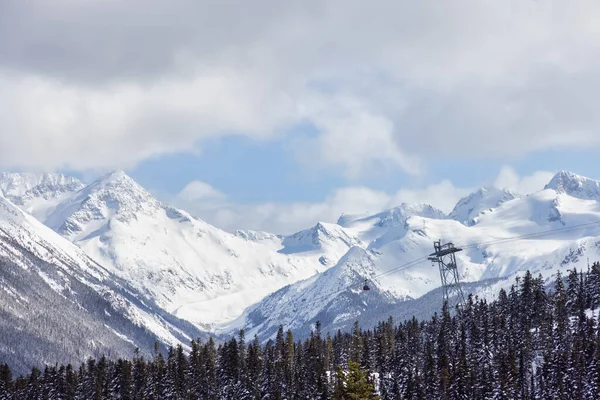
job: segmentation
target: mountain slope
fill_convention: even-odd
[[[0,173],[0,193],[14,204],[35,217],[39,220],[43,221],[46,217],[48,212],[55,206],[67,197],[84,187],[84,184],[76,178],[54,173],[47,173],[40,175],[29,173]]]
[[[308,334],[311,325],[318,321],[326,323],[326,328],[332,330],[353,322],[358,316],[374,307],[398,303],[398,299],[386,292],[381,290],[378,281],[371,278],[376,273],[374,255],[359,247],[352,247],[335,266],[322,273],[308,279],[283,288],[268,296],[258,304],[249,308],[238,320],[221,328],[226,332],[236,328],[245,327],[247,335],[252,336],[256,334],[263,338],[273,336],[279,325],[283,324],[286,328],[294,330],[295,334],[302,336]],[[371,289],[368,293],[363,291],[363,282],[368,279]]]
[[[600,182],[566,171],[561,171],[555,175],[545,188],[555,190],[557,193],[566,194],[573,197],[585,200],[600,200]]]
[[[320,222],[312,228],[304,230],[284,238],[282,242],[283,248],[278,251],[284,254],[296,254],[309,255],[313,254],[318,257],[320,263],[326,266],[333,266],[352,246],[365,246],[361,241],[350,234],[342,227],[336,224],[332,224]]]
[[[372,248],[380,246],[389,241],[394,240],[405,234],[407,221],[412,217],[423,217],[433,219],[441,219],[445,218],[445,214],[440,210],[426,203],[410,204],[403,203],[399,206],[373,215],[367,215],[353,216],[345,214],[338,219],[338,223],[343,227],[352,235],[358,238]]]
[[[365,256],[359,257],[353,248],[336,267],[309,279],[284,288],[248,309],[234,325],[224,326],[224,330],[245,327],[268,338],[280,322],[298,332],[309,332],[315,321],[319,319],[324,327],[350,329],[353,318],[374,321],[387,319],[394,307],[402,307],[399,302],[406,299],[418,299],[440,286],[438,269],[425,259],[433,250],[433,241],[451,242],[465,249],[457,254],[460,276],[465,283],[501,279],[494,290],[511,283],[515,275],[531,270],[534,275],[540,274],[547,279],[558,270],[587,268],[587,257],[594,261],[600,258],[600,204],[595,198],[595,188],[600,186],[597,182],[572,174],[559,173],[544,190],[522,198],[513,198],[509,192],[498,191],[489,196],[489,191],[480,191],[468,197],[483,209],[493,203],[493,212],[477,212],[475,207],[467,213],[476,212],[476,224],[463,224],[451,219],[413,215],[399,220],[392,228],[383,229],[381,215],[343,219],[345,229],[358,237],[371,239]],[[359,293],[360,280],[353,271],[370,271],[358,275],[362,278],[373,277],[374,292]],[[465,286],[484,296],[487,287],[474,284]],[[346,300],[361,295],[370,306]],[[344,269],[344,260],[348,257],[354,261],[352,270]],[[335,313],[330,312],[333,303],[345,306],[334,308]],[[330,282],[328,274],[340,273]],[[418,258],[422,261],[408,264]],[[308,303],[312,298],[321,300]]]
[[[454,208],[449,215],[450,218],[468,226],[476,225],[477,221],[477,217],[482,213],[489,212],[508,201],[521,197],[507,189],[500,189],[489,187],[487,188],[482,188],[466,197],[461,199]]]
[[[120,283],[118,279],[91,260],[79,249],[0,196],[0,326],[3,340],[0,349],[0,358],[11,361],[20,373],[34,365],[39,366],[44,363],[67,362],[79,363],[89,356],[130,356],[135,348],[139,347],[143,354],[150,354],[156,340],[165,344],[185,343],[202,333],[189,324],[177,320],[139,296]]]
[[[239,316],[244,309],[275,290],[324,270],[329,267],[322,257],[325,253],[340,257],[353,242],[351,238],[338,239],[344,232],[330,232],[323,227],[316,230],[319,241],[315,248],[290,249],[304,239],[282,238],[280,251],[274,250],[274,238],[266,245],[243,233],[235,235],[220,230],[188,214],[160,202],[120,170],[102,178],[77,192],[56,206],[44,221],[48,226],[82,248],[91,257],[134,288],[177,316],[208,329],[215,323],[231,320]]]

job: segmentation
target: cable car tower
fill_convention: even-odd
[[[443,299],[448,302],[448,306],[452,308],[456,305],[460,305],[464,303],[464,295],[462,290],[458,272],[455,253],[463,250],[455,247],[452,242],[447,243],[442,245],[440,240],[434,242],[434,246],[435,252],[431,254],[428,258],[433,264],[437,263],[438,265],[441,279],[443,294]],[[451,300],[453,300],[453,304],[451,304]]]

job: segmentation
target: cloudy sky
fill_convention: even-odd
[[[156,0],[132,1],[100,0],[0,1],[0,168],[4,170],[64,171],[90,179],[119,167],[154,193],[226,229],[247,228],[286,232],[313,224],[317,220],[335,220],[340,212],[376,211],[402,202],[427,201],[448,211],[459,197],[482,185],[504,186],[526,193],[542,188],[556,170],[566,169],[600,179],[596,160],[600,144],[598,101],[600,88],[600,3],[594,1],[498,0],[402,0],[252,1]]]

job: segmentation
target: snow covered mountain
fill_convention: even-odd
[[[399,299],[384,290],[380,290],[380,283],[372,277],[376,274],[375,256],[363,248],[356,246],[350,249],[335,266],[322,273],[284,288],[268,296],[258,304],[250,307],[240,318],[228,325],[221,327],[225,332],[244,327],[250,337],[256,334],[264,338],[272,336],[276,333],[279,325],[283,324],[286,328],[294,330],[295,334],[301,336],[309,334],[311,325],[318,321],[325,323],[328,329],[332,330],[349,325],[361,314],[376,307],[385,306],[398,303]],[[363,284],[367,278],[371,289],[368,293],[363,291]]]
[[[165,310],[204,329],[228,334],[242,326],[262,336],[269,336],[280,323],[306,333],[317,319],[331,329],[348,328],[354,319],[374,321],[385,318],[409,299],[419,299],[439,286],[439,271],[424,258],[433,251],[433,240],[451,241],[464,249],[458,256],[461,279],[471,282],[509,278],[527,269],[548,276],[557,269],[580,268],[600,256],[600,223],[571,229],[578,224],[600,221],[600,183],[568,172],[559,172],[542,191],[522,197],[508,190],[483,188],[461,200],[449,216],[428,204],[406,204],[372,215],[343,214],[336,223],[321,222],[309,229],[287,236],[251,231],[224,232],[182,211],[162,203],[120,170],[85,186],[62,177],[54,195],[51,184],[45,195],[29,196],[38,199],[52,199],[52,205],[45,200],[27,202],[27,193],[45,193],[35,179],[8,184],[5,177],[0,187],[20,205],[65,238],[77,245],[132,292],[156,304],[157,309]],[[366,278],[373,289],[365,294],[359,290]],[[561,228],[554,235],[536,236],[531,234]],[[349,286],[357,290],[341,290]]]
[[[132,291],[128,286],[92,260],[80,249],[13,205],[9,200],[0,195],[0,289],[0,332],[2,339],[0,346],[0,359],[11,362],[18,372],[25,372],[33,366],[39,366],[45,363],[66,362],[79,363],[89,356],[107,355],[129,357],[137,346],[145,354],[151,354],[154,343],[158,341],[164,345],[184,343],[203,334],[190,324],[175,318]]]
[[[0,193],[14,204],[31,214],[39,220],[44,220],[49,211],[68,196],[84,187],[84,184],[76,178],[54,173],[46,173],[41,175],[29,173],[0,173]]]
[[[318,258],[319,262],[325,266],[333,266],[352,246],[365,246],[358,238],[354,237],[339,225],[320,222],[313,227],[283,238],[282,243],[283,248],[277,250],[284,254],[301,254],[305,256],[311,254],[315,254]]]
[[[399,206],[373,215],[351,216],[344,213],[338,220],[338,224],[345,228],[351,234],[359,238],[370,247],[375,247],[379,246],[386,241],[394,240],[397,235],[403,235],[405,232],[407,221],[412,217],[418,216],[433,219],[441,219],[445,218],[445,214],[440,210],[426,203],[412,204],[403,203]]]
[[[545,188],[546,189],[552,189],[559,193],[563,193],[573,197],[585,200],[600,200],[600,182],[566,171],[562,171],[557,173]]]
[[[245,308],[257,302],[270,293],[286,285],[311,276],[334,264],[357,240],[350,237],[338,226],[319,224],[311,230],[289,237],[240,232],[236,235],[220,230],[182,211],[160,202],[123,172],[117,171],[104,177],[63,199],[42,221],[49,227],[82,248],[87,254],[112,273],[124,280],[136,291],[152,299],[162,308],[205,329],[209,329],[215,324],[237,318]]]
[[[508,189],[498,189],[491,186],[486,188],[482,188],[460,200],[449,215],[449,218],[453,219],[468,226],[475,225],[480,214],[494,210],[503,203],[521,197]]]
[[[434,240],[451,241],[464,250],[457,254],[461,279],[466,282],[497,281],[491,292],[496,293],[498,288],[512,283],[514,276],[528,270],[548,278],[558,270],[587,268],[587,258],[593,261],[600,259],[600,191],[600,183],[571,173],[559,172],[543,190],[525,197],[519,197],[508,191],[488,189],[480,190],[460,201],[449,219],[440,212],[421,212],[428,207],[419,207],[416,212],[407,212],[406,207],[372,216],[342,216],[338,222],[352,235],[369,244],[365,249],[353,248],[334,268],[280,290],[250,308],[233,324],[224,326],[225,330],[245,327],[268,338],[279,322],[300,332],[309,332],[315,321],[320,320],[324,327],[349,329],[355,319],[375,321],[385,319],[390,315],[407,317],[401,301],[407,299],[418,299],[439,287],[439,271],[425,259],[432,252]],[[469,289],[483,296],[491,291],[487,285],[470,284]],[[363,279],[367,279],[375,289],[361,294],[360,288]],[[398,218],[384,218],[385,214],[398,216]],[[346,307],[335,307],[341,303]]]

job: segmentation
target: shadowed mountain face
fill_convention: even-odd
[[[19,373],[25,373],[33,366],[59,362],[78,364],[89,356],[131,357],[137,346],[143,354],[150,355],[156,341],[162,346],[189,342],[191,338],[205,336],[190,324],[173,317],[153,304],[151,299],[145,299],[134,292],[123,282],[90,259],[79,249],[18,209],[5,199],[0,197],[0,334],[2,341],[0,348],[0,358],[9,363]]]

